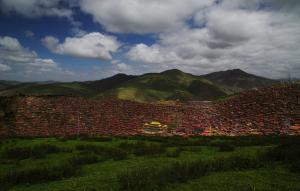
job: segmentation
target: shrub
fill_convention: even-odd
[[[6,187],[8,187],[14,185],[26,183],[36,183],[54,180],[58,180],[76,175],[78,173],[78,169],[77,166],[73,165],[70,162],[66,161],[60,164],[52,166],[47,165],[41,166],[31,166],[19,169],[12,169],[8,172],[5,174],[1,174],[0,177],[0,182]]]
[[[160,146],[161,145],[151,144],[149,145],[141,145],[137,147],[136,146],[133,150],[133,154],[135,154],[137,156],[157,156],[165,152],[166,150],[165,148]]]
[[[300,161],[293,161],[290,167],[290,171],[296,173],[300,174]]]
[[[275,162],[277,161],[288,162],[300,160],[300,146],[299,148],[298,144],[292,143],[287,143],[285,142],[275,147],[270,149],[265,152],[260,154],[261,161],[262,160],[263,160],[267,162]]]
[[[179,157],[182,151],[183,151],[181,147],[176,148],[175,150],[167,151],[166,156],[169,157],[176,158],[174,157]]]
[[[95,154],[91,153],[84,153],[84,155],[80,155],[74,156],[73,157],[69,159],[71,164],[73,165],[80,166],[86,164],[91,164],[96,163],[98,162],[98,158]]]
[[[150,167],[139,168],[132,170],[128,170],[119,174],[118,177],[119,186],[120,190],[136,191],[143,190],[161,190],[166,184],[175,182],[177,183],[186,182],[193,179],[206,175],[212,172],[222,171],[234,169],[245,169],[261,167],[261,163],[255,158],[239,157],[232,157],[230,158],[225,158],[207,162],[201,161],[191,162],[177,163],[159,168],[157,167]]]
[[[163,186],[169,183],[176,182],[176,183],[185,182],[191,179],[201,176],[206,175],[208,167],[206,163],[200,162],[186,163],[175,163],[171,165],[162,168],[150,167],[138,168],[133,170],[126,171],[118,175],[118,181],[120,185],[120,190],[136,191],[143,190],[161,190]]]
[[[28,158],[42,158],[46,156],[47,154],[60,152],[61,150],[60,148],[54,145],[44,143],[44,144],[37,145],[30,147],[19,147],[21,146],[14,147],[10,147],[4,148],[1,154],[1,157],[5,159],[18,160],[20,160]]]
[[[128,153],[124,150],[116,148],[113,149],[109,152],[108,153],[109,157],[115,160],[123,160],[128,158]]]
[[[119,148],[107,147],[100,146],[96,145],[88,144],[78,144],[80,145],[76,145],[76,149],[79,150],[89,151],[102,156],[106,158],[111,158],[115,160],[121,160],[126,159],[128,155],[126,151]]]
[[[219,146],[219,151],[222,152],[231,152],[235,150],[235,147],[233,145],[229,144],[222,144],[220,145]]]
[[[77,146],[76,144],[76,149],[78,150],[85,151],[89,151],[93,152],[97,154],[101,154],[106,150],[108,149],[106,147],[90,144],[78,144]]]
[[[90,136],[86,135],[86,136],[81,135],[79,138],[81,140],[85,141],[100,142],[110,142],[114,139],[111,137],[106,137],[100,136],[102,137],[98,136]]]
[[[201,147],[197,146],[194,146],[190,147],[183,147],[185,148],[181,147],[181,149],[185,151],[196,152],[200,152],[201,151]]]
[[[119,144],[119,148],[125,150],[134,154],[137,156],[157,156],[165,152],[166,150],[166,148],[158,144],[154,144],[152,143],[148,145],[145,142],[139,141],[135,143],[133,143],[123,142]]]

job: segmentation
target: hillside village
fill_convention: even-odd
[[[54,96],[47,96],[35,97],[29,96],[13,98],[14,115],[7,124],[13,124],[13,126],[1,126],[1,136],[19,136],[23,137],[40,136],[44,137],[51,136],[73,136],[78,134],[95,135],[104,135],[125,136],[146,134],[150,135],[171,136],[177,135],[182,136],[196,136],[225,135],[229,136],[252,135],[298,135],[300,132],[299,114],[300,108],[300,89],[299,84],[291,84],[246,91],[239,94],[228,99],[212,102],[192,102],[189,104],[182,104],[178,103],[166,104],[141,103],[130,101],[114,99],[97,100],[78,97]],[[150,125],[153,132],[149,130]]]

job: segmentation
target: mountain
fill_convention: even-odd
[[[117,75],[107,78],[100,80],[95,81],[77,82],[70,82],[66,83],[60,82],[51,82],[43,83],[39,82],[35,83],[20,83],[9,87],[0,91],[0,96],[10,96],[19,94],[30,95],[61,95],[76,96],[93,97],[99,93],[116,87],[117,85],[126,81],[134,78],[135,76],[128,75],[122,74],[117,74]]]
[[[14,81],[10,81],[0,80],[0,91],[5,89],[16,85],[20,83],[21,82]]]
[[[211,81],[218,84],[225,86],[235,92],[250,89],[262,87],[269,86],[279,83],[279,81],[266,78],[247,73],[239,69],[235,69],[231,70],[216,72],[200,76]]]
[[[201,77],[192,75],[175,69],[158,73],[145,74],[121,84],[116,88],[101,94],[97,97],[102,97],[111,96],[116,97],[122,99],[139,101],[144,102],[151,102],[161,100],[171,100],[178,99],[182,101],[191,100],[213,100],[227,95],[226,90],[216,85],[210,81]]]
[[[111,77],[107,78],[101,80],[91,81],[84,82],[85,85],[90,88],[98,92],[103,92],[107,90],[112,89],[116,87],[120,84],[129,80],[136,78],[137,76],[122,74],[118,74]]]
[[[177,69],[173,69],[158,73],[150,73],[138,76],[135,76],[123,74],[118,74],[111,77],[100,80],[80,82],[55,82],[51,81],[47,82],[27,83],[0,81],[0,96],[9,96],[21,94],[30,95],[57,95],[80,96],[92,98],[97,98],[114,97],[122,99],[144,102],[154,102],[162,100],[175,100],[177,99],[182,101],[193,100],[214,100],[223,98],[237,92],[258,87],[267,86],[277,83],[277,81],[253,75],[238,69],[211,73],[206,75],[198,76],[183,72]]]
[[[19,84],[15,86],[10,87],[1,91],[0,95],[5,96],[9,96],[21,94],[28,95],[68,95],[87,96],[92,95],[96,92],[94,92],[87,88],[84,84],[76,82],[73,82],[69,83],[53,83],[49,84],[33,83],[25,83]]]

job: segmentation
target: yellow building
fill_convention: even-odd
[[[143,133],[153,135],[157,134],[161,134],[167,132],[167,130],[168,126],[160,123],[161,122],[155,121],[153,121],[149,123],[145,123],[143,127]]]

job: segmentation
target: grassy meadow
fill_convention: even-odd
[[[293,191],[300,190],[300,137],[268,137],[205,137],[189,138],[171,137],[167,138],[157,137],[106,137],[52,138],[21,138],[1,139],[0,146],[0,190],[29,191],[95,191],[100,190],[107,191],[130,190],[134,191],[141,190],[187,191],[210,190],[224,191],[235,190],[243,191],[258,190],[266,191],[287,190]]]

